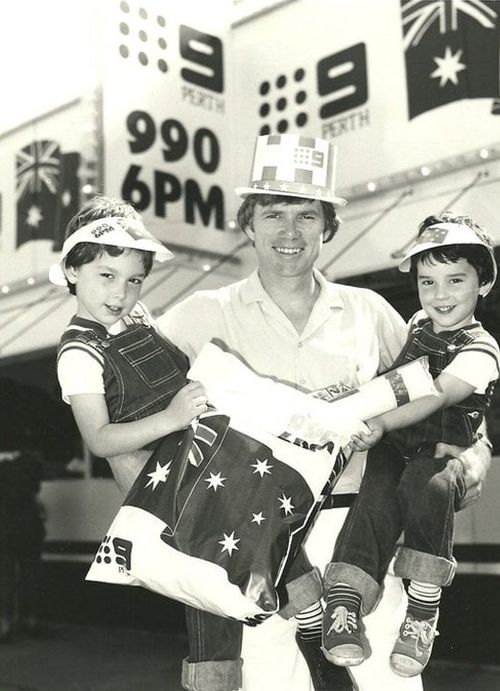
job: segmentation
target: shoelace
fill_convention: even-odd
[[[428,648],[432,643],[435,637],[440,634],[435,629],[435,625],[426,620],[419,620],[407,617],[404,626],[403,635],[415,639],[415,646],[416,654],[419,656],[423,655],[425,651],[424,648]]]
[[[343,606],[337,606],[331,616],[332,623],[327,633],[327,636],[333,630],[337,633],[341,633],[346,632],[350,634],[357,629],[357,621],[356,614]]]

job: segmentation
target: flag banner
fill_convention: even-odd
[[[362,418],[372,417],[374,407],[380,412],[433,392],[432,380],[422,360],[407,364],[379,382],[368,398],[377,397],[376,406],[370,402],[368,416],[362,409],[366,399],[363,386],[342,400],[328,402],[253,373],[242,361],[211,343],[204,346],[188,375],[204,383],[212,408],[186,430],[165,436],[139,475],[100,546],[86,580],[141,586],[189,605],[217,614],[242,620],[275,612],[281,607],[278,593],[283,575],[296,554],[315,515],[345,465],[340,442],[345,438],[344,426],[349,426],[349,435],[360,428]],[[350,420],[352,401],[358,400],[355,419]]]
[[[50,140],[40,140],[32,142],[18,151],[16,155],[17,228],[16,241],[17,247],[31,240],[54,240],[54,250],[61,247],[66,224],[79,208],[80,202],[80,182],[78,174],[80,163],[80,154],[75,152],[62,153],[58,142]]]
[[[60,148],[57,142],[49,140],[41,140],[32,142],[18,151],[16,155],[17,226],[16,247],[31,240],[53,239],[57,215],[58,194],[61,160]]]
[[[426,111],[460,99],[499,98],[499,4],[497,0],[401,0],[402,19],[408,94],[409,119],[413,118]]]

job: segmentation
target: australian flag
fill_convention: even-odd
[[[411,119],[424,112],[457,100],[479,98],[499,98],[499,2],[495,0],[401,0],[403,37],[406,67],[409,115]]]
[[[87,576],[91,580],[142,586],[201,609],[242,620],[272,613],[279,609],[283,582],[325,494],[326,486],[341,473],[345,460],[333,442],[319,448],[305,439],[291,442],[268,430],[272,427],[282,433],[283,396],[309,406],[311,398],[291,388],[257,376],[230,354],[213,355],[210,348],[201,369],[210,367],[226,355],[231,377],[222,369],[219,378],[225,381],[218,392],[212,391],[218,406],[200,417],[189,429],[172,434],[162,440],[139,475],[101,545]],[[330,419],[330,403],[314,400],[314,408],[320,407]],[[251,381],[256,398],[246,394]],[[264,422],[260,407],[268,410]]]
[[[74,152],[62,153],[57,142],[49,140],[41,140],[32,142],[18,151],[16,155],[17,223],[17,247],[28,241],[42,239],[54,241],[54,251],[60,248],[65,226],[68,221],[80,206],[78,170],[80,162],[80,155]]]
[[[213,411],[201,417],[188,431],[177,432],[163,439],[139,475],[99,549],[86,579],[143,586],[167,596],[220,615],[243,619],[277,611],[280,606],[278,587],[281,578],[297,554],[313,516],[319,508],[323,495],[304,476],[300,469],[309,466],[311,473],[320,473],[323,487],[333,470],[339,475],[345,460],[339,455],[338,466],[328,451],[315,453],[276,438],[268,445],[257,433],[249,435],[234,426],[227,415]],[[314,470],[314,455],[318,463]]]

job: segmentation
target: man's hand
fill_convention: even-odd
[[[487,444],[479,438],[472,447],[465,448],[440,442],[436,446],[434,457],[439,458],[449,456],[459,459],[463,464],[467,488],[482,482],[485,478],[491,463],[491,451]]]
[[[491,450],[486,442],[479,438],[472,447],[465,448],[440,442],[436,446],[434,457],[441,458],[445,456],[450,456],[461,461],[464,471],[464,477],[467,490],[466,494],[459,508],[463,508],[477,500],[480,494],[482,482],[484,481],[491,463]]]

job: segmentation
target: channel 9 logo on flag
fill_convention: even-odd
[[[499,98],[499,4],[497,0],[401,0],[402,23],[407,81],[409,120],[427,111],[461,99]]]

